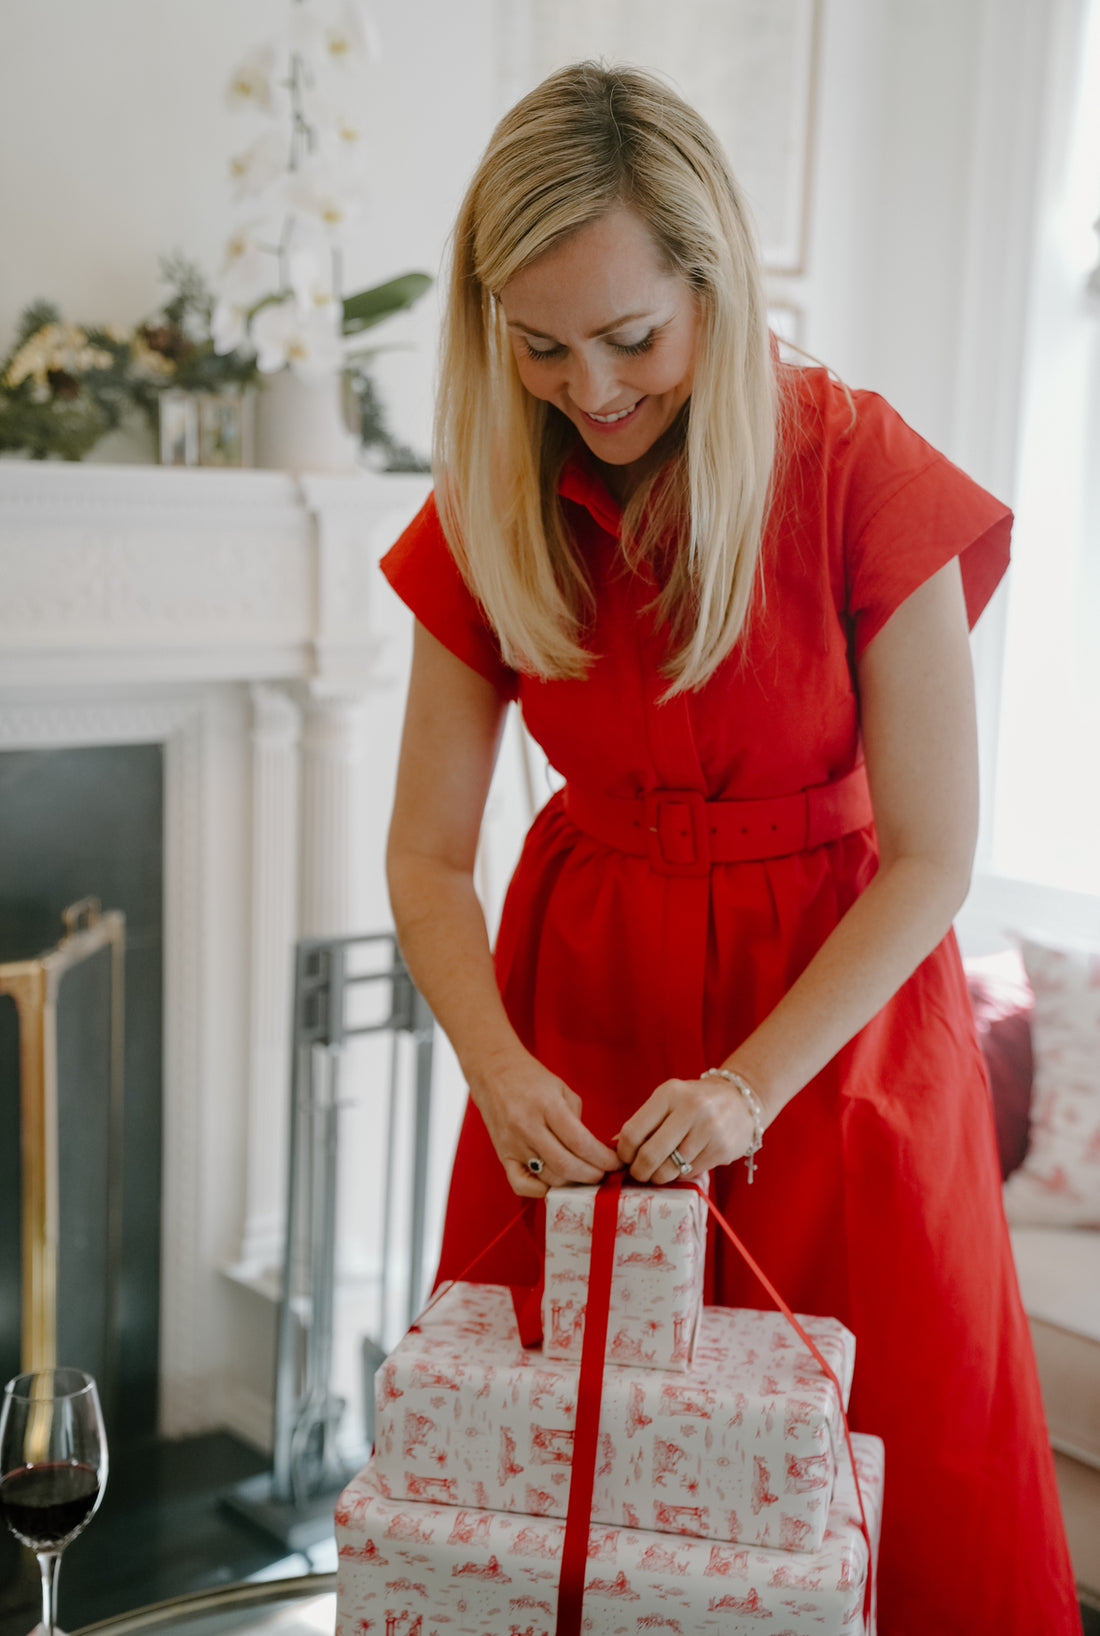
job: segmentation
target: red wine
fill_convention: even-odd
[[[100,1489],[99,1476],[95,1469],[80,1462],[70,1461],[20,1467],[11,1472],[0,1481],[0,1512],[15,1535],[33,1550],[49,1550],[65,1542],[85,1524],[94,1508]]]

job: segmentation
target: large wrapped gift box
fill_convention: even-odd
[[[666,1370],[686,1370],[691,1363],[702,1300],[706,1239],[706,1205],[694,1187],[625,1187],[620,1197],[608,1334],[608,1362]],[[547,1357],[580,1361],[597,1187],[552,1188],[547,1195],[543,1350]]]
[[[423,1636],[553,1636],[564,1522],[493,1511],[470,1510],[387,1498],[373,1463],[356,1477],[342,1496],[336,1514],[339,1563],[336,1635]],[[820,1551],[805,1556],[593,1524],[590,1530],[583,1623],[585,1636],[639,1636],[655,1630],[705,1636],[855,1636],[865,1630],[862,1613],[868,1561],[850,1468],[846,1456],[839,1471],[826,1535]],[[857,1435],[853,1440],[871,1535],[876,1554],[882,1507],[883,1449],[879,1439]]]
[[[592,1517],[607,1524],[799,1551],[818,1550],[824,1534],[844,1425],[835,1389],[786,1319],[776,1312],[706,1308],[689,1374],[606,1366]],[[375,1471],[393,1497],[554,1517],[567,1514],[579,1366],[522,1348],[508,1291],[500,1287],[462,1284],[453,1286],[396,1348],[376,1377]],[[847,1401],[854,1363],[854,1337],[834,1318],[806,1317],[801,1320],[842,1384]]]

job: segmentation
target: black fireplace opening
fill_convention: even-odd
[[[105,909],[120,909],[126,918],[124,1088],[119,1134],[120,1198],[114,1233],[117,1255],[111,1267],[107,1201],[109,1100],[107,1037],[111,957],[103,950],[61,979],[57,1013],[59,1146],[58,1362],[85,1368],[111,1387],[104,1406],[112,1452],[155,1437],[158,1415],[162,1112],[164,771],[162,746],[141,744],[0,752],[0,963],[32,959],[60,943],[63,910],[78,900],[95,896]],[[12,999],[0,998],[0,1379],[20,1372],[22,1348],[23,1251],[19,1016]]]

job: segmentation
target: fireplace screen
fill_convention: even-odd
[[[121,1226],[121,1138],[123,1107],[123,1020],[125,920],[121,911],[101,912],[98,901],[86,898],[63,912],[64,934],[57,946],[37,958],[0,964],[0,995],[13,1002],[18,1040],[18,1092],[8,1099],[6,1126],[17,1125],[19,1162],[8,1167],[8,1198],[18,1191],[18,1219],[17,1248],[0,1267],[4,1309],[18,1320],[20,1370],[40,1370],[59,1364],[83,1368],[97,1377],[109,1416],[117,1379],[117,1288]]]

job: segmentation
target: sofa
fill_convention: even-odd
[[[1022,1295],[1031,1325],[1075,1574],[1085,1600],[1100,1605],[1100,956],[1021,940],[1018,950],[966,962],[971,997],[990,1076],[1008,1215]]]
[[[1075,1576],[1080,1587],[1100,1602],[1100,1232],[1066,1228],[1018,1227],[1012,1233],[1022,1294],[1032,1329]]]

